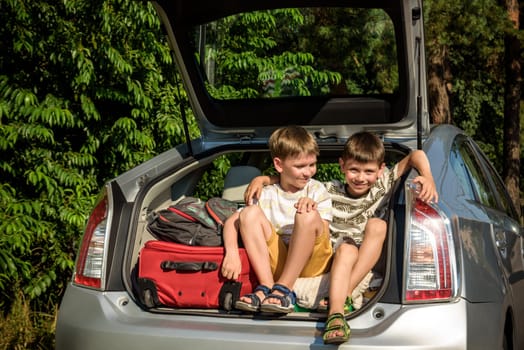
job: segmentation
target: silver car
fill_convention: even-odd
[[[416,174],[415,170],[399,180],[388,200],[389,227],[381,258],[373,270],[373,278],[364,291],[361,306],[347,317],[352,330],[350,340],[338,347],[352,349],[524,349],[524,258],[523,231],[516,211],[499,176],[473,140],[451,124],[432,127],[429,122],[424,55],[422,0],[252,0],[247,1],[161,0],[153,2],[166,29],[192,110],[203,135],[168,151],[106,183],[90,218],[79,250],[74,274],[60,305],[56,329],[57,350],[144,349],[323,349],[322,332],[327,314],[310,309],[299,309],[283,317],[245,313],[230,308],[181,308],[157,306],[152,296],[141,293],[136,287],[136,268],[142,246],[154,238],[146,228],[151,214],[185,197],[197,194],[218,163],[231,165],[231,172],[244,177],[233,185],[227,176],[223,190],[242,200],[242,188],[257,172],[269,169],[267,138],[280,125],[303,125],[316,136],[320,148],[319,177],[338,176],[337,162],[345,140],[356,131],[367,130],[379,134],[386,147],[389,165],[419,147],[427,153],[439,194],[439,204],[425,204],[417,200],[410,181]]]

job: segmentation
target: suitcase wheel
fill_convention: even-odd
[[[142,304],[148,308],[153,308],[160,305],[155,284],[152,280],[145,278],[138,278],[137,283],[137,288],[138,296]]]
[[[234,304],[234,302],[240,298],[240,294],[242,283],[235,281],[226,281],[222,286],[219,293],[219,306],[223,309],[227,311],[232,311]]]
[[[230,292],[224,294],[223,307],[226,311],[231,311],[233,307],[233,294]]]
[[[154,296],[153,298],[153,293],[150,289],[147,289],[143,290],[143,301],[146,307],[150,308],[155,307]]]

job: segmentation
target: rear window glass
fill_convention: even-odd
[[[470,199],[475,200],[490,208],[497,208],[497,204],[495,196],[489,184],[489,180],[485,176],[476,156],[468,143],[465,142],[455,143],[452,155],[452,164],[461,182],[465,185],[470,184],[462,187],[467,190]]]
[[[255,12],[234,15],[193,28],[192,44],[210,96],[218,100],[263,99],[302,96],[360,96],[393,94],[399,90],[399,72],[396,41],[393,22],[385,11],[378,9],[316,8],[290,8]]]

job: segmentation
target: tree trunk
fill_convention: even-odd
[[[450,81],[451,75],[448,63],[446,63],[447,51],[446,47],[436,43],[431,47],[435,48],[429,53],[428,62],[428,86],[429,112],[432,123],[439,124],[451,124],[452,122],[449,98],[451,87]]]
[[[521,65],[519,60],[520,54],[520,43],[515,33],[519,30],[519,4],[518,0],[502,0],[503,4],[512,23],[515,31],[506,33],[505,38],[505,60],[504,64],[505,70],[504,121],[503,158],[503,178],[517,210],[521,215],[520,188],[520,127]]]

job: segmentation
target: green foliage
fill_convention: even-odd
[[[2,336],[0,339],[0,350],[52,349],[54,344],[54,315],[34,311],[31,306],[31,302],[25,298],[23,293],[16,287],[12,305],[9,311],[6,315],[0,313],[0,333]]]
[[[0,339],[0,349],[28,349],[35,341],[37,332],[31,320],[31,309],[21,293],[19,293],[9,313],[6,317],[0,316],[0,329],[2,336]]]
[[[271,97],[284,96],[308,96],[317,94],[317,90],[329,90],[329,85],[338,84],[341,80],[340,74],[325,70],[320,70],[313,68],[315,57],[310,53],[297,46],[289,48],[289,43],[297,42],[301,34],[296,32],[292,33],[281,29],[292,27],[292,23],[303,24],[304,20],[303,14],[298,9],[285,9],[274,11],[261,11],[229,17],[217,24],[213,31],[206,32],[210,35],[209,41],[220,42],[216,47],[208,48],[208,55],[206,59],[219,63],[214,79],[209,86],[211,92],[215,98],[253,98],[261,96]],[[280,47],[279,43],[285,43],[285,47]]]
[[[0,180],[0,279],[1,309],[9,311],[16,290],[21,290],[36,310],[53,313],[72,270],[77,243],[96,197],[104,181],[117,175],[174,146],[183,140],[180,106],[187,105],[186,96],[176,81],[176,71],[156,13],[151,5],[143,2],[120,0],[102,0],[96,1],[74,0],[65,2],[14,0],[0,0],[0,48]],[[198,136],[197,126],[192,122],[190,128],[192,136]]]
[[[317,164],[317,172],[314,178],[322,182],[327,182],[336,179],[342,182],[345,182],[345,178],[343,174],[340,169],[340,165],[337,163],[328,163],[324,164]]]
[[[391,21],[383,11],[364,9],[304,9],[261,11],[228,17],[205,27],[206,41],[211,44],[206,47],[206,52],[199,55],[207,69],[213,68],[208,72],[209,88],[215,98],[246,98],[296,96],[314,96],[330,94],[393,93],[399,86],[396,58],[393,54],[396,50]]]
[[[452,77],[448,77],[451,88],[450,102],[454,124],[463,129],[478,142],[494,164],[501,170],[503,124],[504,68],[503,64],[504,44],[504,34],[509,28],[506,14],[496,0],[474,0],[468,1],[454,0],[445,2],[429,0],[424,3],[425,7],[426,40],[428,55],[445,48]]]
[[[225,176],[228,170],[231,166],[231,159],[236,157],[234,155],[225,155],[221,156],[214,160],[212,166],[204,173],[202,178],[197,186],[197,189],[194,195],[199,198],[206,200],[212,197],[220,197],[222,194]]]
[[[303,30],[309,35],[298,35],[301,48],[315,57],[321,57],[325,59],[319,63],[326,69],[341,72],[345,80],[338,88],[341,92],[353,94],[369,93],[393,93],[399,86],[396,58],[393,54],[397,51],[395,38],[393,36],[392,23],[384,12],[380,10],[356,9],[333,9],[310,9],[305,11],[306,25]],[[317,12],[320,23],[313,23],[310,19],[313,12]],[[311,38],[307,42],[303,37]]]

